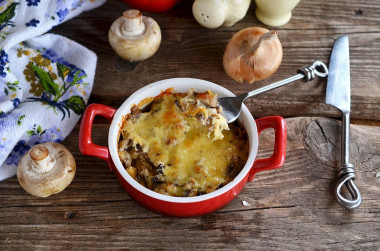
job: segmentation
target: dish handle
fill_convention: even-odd
[[[248,177],[248,181],[252,181],[256,173],[266,170],[275,169],[280,167],[284,164],[286,152],[286,148],[287,134],[286,124],[284,118],[277,116],[271,116],[267,117],[261,118],[255,120],[257,126],[258,134],[258,138],[263,129],[273,128],[275,132],[275,136],[274,149],[272,156],[267,158],[261,159],[256,159],[252,167]]]
[[[87,107],[83,115],[80,127],[79,140],[79,148],[82,154],[98,157],[108,162],[110,169],[112,170],[112,164],[110,159],[108,147],[98,145],[93,143],[91,138],[92,132],[93,121],[96,116],[101,116],[107,118],[111,122],[114,115],[116,111],[114,108],[100,104],[91,104],[87,106]]]

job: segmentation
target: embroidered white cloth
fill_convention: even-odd
[[[0,181],[15,175],[18,163],[21,157],[35,144],[50,141],[60,142],[70,133],[84,111],[92,89],[96,66],[97,57],[93,52],[77,43],[62,36],[54,34],[44,34],[53,27],[88,10],[102,5],[107,0],[20,0],[0,0]]]

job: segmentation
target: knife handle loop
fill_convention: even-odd
[[[361,195],[358,189],[354,183],[353,181],[354,181],[356,177],[354,171],[353,165],[349,163],[347,163],[339,170],[338,174],[339,180],[336,189],[336,194],[337,202],[342,206],[348,209],[354,209],[358,207],[361,203],[362,200]],[[345,185],[352,198],[353,199],[348,199],[344,197],[341,193],[341,192],[343,185]]]
[[[307,81],[309,81],[315,78],[315,76],[322,77],[326,77],[328,74],[328,69],[326,65],[323,62],[319,61],[315,61],[312,65],[298,69],[297,72],[298,73],[303,74],[304,76],[303,80],[306,82]]]

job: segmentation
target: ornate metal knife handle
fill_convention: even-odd
[[[342,120],[342,128],[341,151],[341,161],[342,165],[338,172],[338,183],[336,187],[336,192],[335,190],[337,202],[342,206],[348,209],[355,209],[360,205],[362,200],[361,195],[358,189],[354,183],[356,176],[354,171],[354,167],[349,161],[350,154],[349,147],[350,131],[349,133],[350,125],[350,117],[349,113],[344,113]],[[343,185],[345,185],[350,194],[353,199],[348,199],[343,196],[341,192]]]
[[[353,165],[349,163],[342,167],[338,172],[338,178],[339,180],[336,189],[336,197],[339,204],[344,207],[348,209],[354,209],[356,208],[360,205],[362,200],[361,195],[358,189],[354,183],[353,181],[354,181],[356,177],[354,172]],[[341,193],[341,189],[344,184],[352,197],[352,199],[346,199]]]

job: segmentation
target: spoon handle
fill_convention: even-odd
[[[315,61],[314,63],[309,66],[302,68],[301,68],[297,70],[297,74],[288,78],[271,84],[244,94],[239,95],[243,100],[243,101],[248,98],[262,93],[271,90],[302,79],[306,82],[311,80],[315,78],[315,76],[322,77],[326,77],[328,74],[328,69],[326,65],[322,62],[318,61]]]

